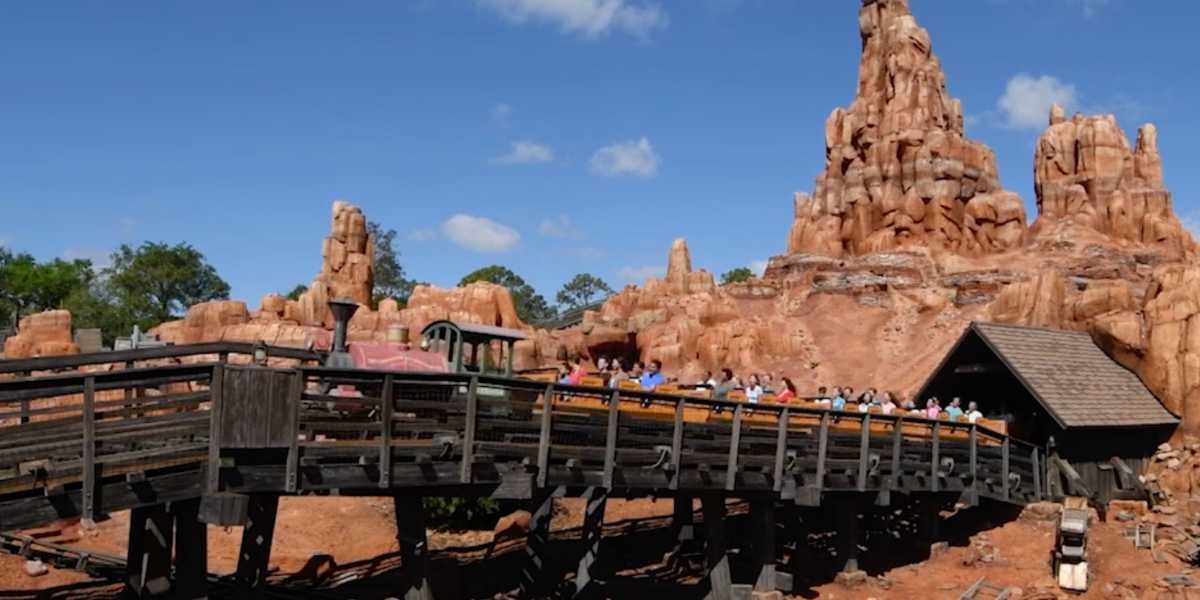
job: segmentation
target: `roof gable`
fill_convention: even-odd
[[[1013,374],[1062,427],[1122,427],[1178,424],[1179,419],[1170,413],[1132,372],[1115,362],[1098,347],[1087,333],[978,322],[973,322],[965,335],[977,334]]]

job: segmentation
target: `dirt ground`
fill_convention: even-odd
[[[1148,550],[1138,550],[1122,533],[1132,524],[1121,522],[1094,523],[1088,539],[1094,577],[1089,593],[1069,596],[1059,593],[1049,572],[1048,559],[1054,539],[1054,521],[1024,517],[974,534],[968,543],[940,551],[930,560],[868,575],[867,580],[852,589],[831,581],[795,597],[849,600],[888,599],[956,599],[980,577],[1000,586],[1022,590],[1018,598],[1043,600],[1051,598],[1111,599],[1172,598],[1185,596],[1159,595],[1166,587],[1156,585],[1164,576],[1192,573],[1179,559],[1159,553],[1165,562],[1156,562]],[[312,497],[282,499],[271,565],[281,573],[297,573],[320,562],[328,570],[396,551],[391,501],[385,499]],[[53,598],[86,597],[86,593],[73,594],[67,586],[88,583],[88,577],[71,571],[52,569],[49,574],[34,579],[23,573],[21,558],[0,555],[0,591],[57,590]],[[81,533],[78,524],[67,524],[53,540],[99,552],[123,556],[129,515],[121,512],[100,523],[95,531]],[[462,561],[481,558],[492,538],[492,531],[430,532],[430,544],[436,553],[449,553]],[[638,521],[670,516],[669,500],[610,501],[605,523],[637,526]],[[209,528],[210,569],[221,574],[233,571],[241,530]],[[582,519],[584,501],[577,499],[561,499],[551,527],[555,532],[578,526]]]

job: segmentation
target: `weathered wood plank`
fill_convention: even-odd
[[[87,521],[94,522],[95,514],[96,466],[96,440],[95,417],[95,380],[91,377],[85,378],[83,404],[82,460],[83,472],[82,503],[83,507],[83,518]]]

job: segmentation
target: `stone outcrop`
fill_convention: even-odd
[[[330,235],[326,237],[322,245],[322,269],[298,302],[301,321],[306,324],[333,327],[333,317],[327,306],[329,300],[337,298],[347,298],[368,307],[372,300],[374,277],[374,243],[368,231],[366,218],[358,207],[342,201],[338,201],[333,204]]]
[[[79,352],[78,346],[74,343],[72,333],[72,314],[65,310],[52,310],[25,316],[19,320],[17,334],[6,339],[3,347],[5,359],[14,359],[65,354],[75,354]]]
[[[1034,227],[1035,234],[1047,229],[1058,221],[1066,219],[1116,239],[1157,246],[1176,256],[1194,253],[1196,244],[1174,213],[1171,194],[1164,188],[1162,160],[1159,152],[1155,125],[1148,124],[1139,128],[1136,146],[1132,148],[1113,115],[1087,116],[1079,115],[1067,120],[1061,107],[1055,105],[1051,110],[1049,128],[1040,136],[1035,153],[1035,186],[1040,216]]]
[[[807,253],[837,257],[885,251],[908,245],[921,245],[974,255],[1004,251],[1021,245],[1026,231],[1024,207],[1019,195],[1002,190],[992,150],[964,136],[962,104],[948,93],[939,60],[934,56],[929,33],[918,25],[909,10],[907,0],[864,0],[859,19],[863,48],[856,96],[850,107],[836,109],[826,121],[826,169],[817,179],[814,195],[795,195],[795,220],[789,235],[788,254]]]

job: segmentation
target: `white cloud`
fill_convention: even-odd
[[[520,241],[520,234],[514,229],[486,218],[462,214],[456,214],[445,221],[441,227],[442,232],[449,240],[462,247],[474,251],[487,253],[508,251],[515,247]]]
[[[563,33],[580,35],[593,38],[617,29],[638,37],[646,37],[653,31],[665,28],[669,21],[666,12],[655,3],[636,0],[477,0],[477,4],[493,11],[511,23],[524,24],[529,22],[546,23],[557,26]]]
[[[511,116],[513,109],[508,103],[498,103],[490,109],[490,114],[493,119],[500,122],[504,122]]]
[[[510,152],[505,155],[491,159],[492,164],[510,165],[547,163],[554,160],[554,152],[549,146],[529,140],[512,141]]]
[[[639,139],[615,143],[598,149],[591,158],[591,172],[598,175],[614,177],[623,176],[633,176],[647,178],[655,176],[658,170],[660,158],[647,138],[643,136]]]
[[[748,266],[755,274],[756,276],[761,277],[764,275],[766,270],[768,266],[768,260],[757,260],[751,262]]]
[[[61,258],[68,261],[79,260],[87,260],[91,261],[93,269],[98,270],[104,269],[112,265],[111,255],[111,251],[92,248],[72,247],[64,250],[61,255]]]
[[[546,218],[541,221],[538,228],[538,232],[543,236],[553,238],[579,240],[584,239],[586,236],[582,230],[573,224],[569,216],[563,214],[555,218]]]
[[[1008,81],[1005,92],[998,102],[998,108],[1004,116],[1007,126],[1016,129],[1034,129],[1039,130],[1047,126],[1051,104],[1058,103],[1069,111],[1078,105],[1078,94],[1075,86],[1063,82],[1052,76],[1035,77],[1025,74],[1018,74]]]
[[[667,270],[665,266],[651,266],[631,267],[627,266],[620,269],[618,273],[619,277],[624,281],[629,282],[638,283],[652,277],[660,278],[665,277]]]
[[[436,231],[431,228],[421,228],[409,232],[406,236],[408,240],[413,241],[421,242],[434,240],[438,237]]]

